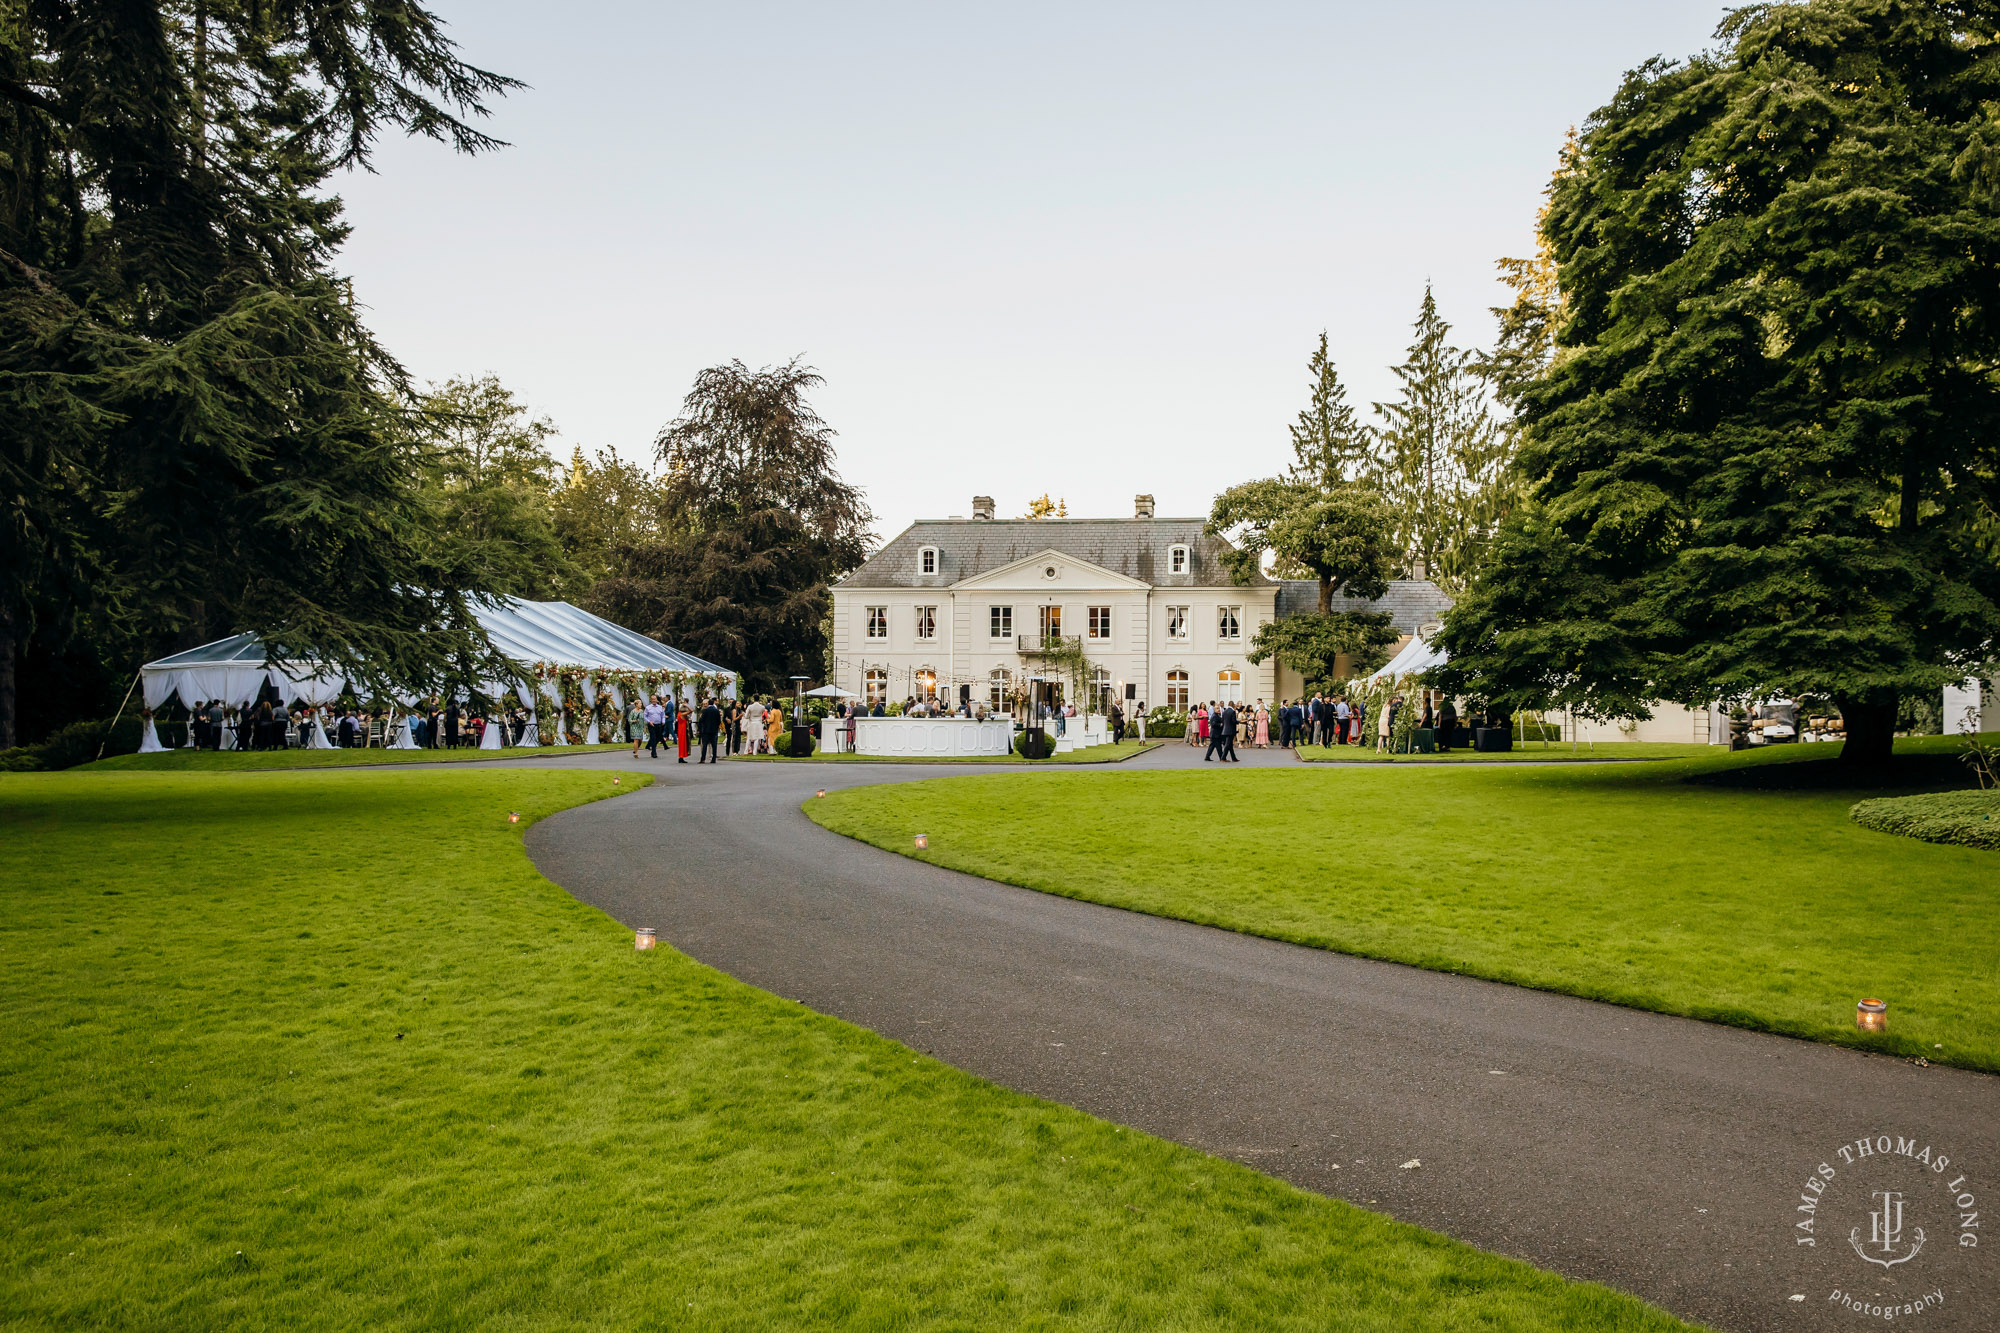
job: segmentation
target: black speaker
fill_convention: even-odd
[[[961,684],[959,688],[959,698],[961,703],[969,703],[971,700],[971,691],[972,687],[968,684]]]
[[[1129,701],[1136,699],[1136,683],[1127,683],[1124,688],[1124,698]]]

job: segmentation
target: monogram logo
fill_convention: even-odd
[[[1864,1261],[1888,1268],[1907,1262],[1921,1251],[1925,1238],[1922,1227],[1914,1228],[1914,1240],[1905,1253],[1896,1253],[1903,1236],[1904,1195],[1899,1191],[1879,1190],[1871,1194],[1879,1205],[1869,1213],[1870,1229],[1869,1241],[1863,1246],[1858,1225],[1850,1233],[1850,1245]]]

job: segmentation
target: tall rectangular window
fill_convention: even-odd
[[[933,640],[936,636],[937,606],[918,606],[915,612],[915,637],[919,640]]]
[[[865,680],[866,702],[870,707],[887,702],[888,672],[880,668],[871,668],[866,673]]]
[[[1092,640],[1108,640],[1112,637],[1111,608],[1107,606],[1093,606],[1088,609],[1088,634]]]
[[[1040,632],[1044,640],[1060,637],[1062,633],[1062,606],[1046,605],[1040,608]]]
[[[1223,641],[1236,641],[1241,639],[1241,605],[1226,605],[1218,607],[1218,638]]]
[[[922,574],[928,576],[936,574],[938,566],[938,554],[935,547],[924,547],[920,553],[920,569]]]
[[[1004,639],[1013,637],[1012,606],[991,606],[990,611],[990,637],[994,639]]]
[[[1189,638],[1190,610],[1189,606],[1170,606],[1166,608],[1167,620],[1167,637],[1171,640],[1185,641]]]
[[[1186,712],[1189,706],[1189,672],[1177,669],[1167,672],[1167,707]]]
[[[885,640],[889,637],[888,626],[888,608],[884,606],[870,606],[866,608],[867,614],[867,638],[871,640]]]

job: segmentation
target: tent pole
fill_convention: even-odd
[[[123,709],[127,704],[143,673],[143,668],[141,672],[135,673],[133,680],[112,721],[94,759],[101,760],[107,747],[111,729],[115,728],[117,722],[122,716]]]

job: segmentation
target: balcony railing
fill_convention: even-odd
[[[1056,648],[1080,649],[1082,645],[1081,637],[1069,636],[1031,634],[1018,636],[1018,652],[1023,655],[1039,655]]]

